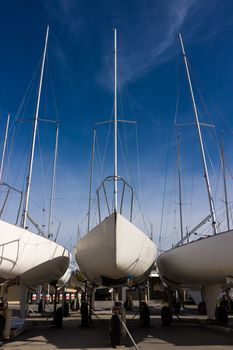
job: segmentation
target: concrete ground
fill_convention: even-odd
[[[40,316],[36,313],[31,316],[28,322],[28,329],[20,335],[8,342],[5,342],[1,349],[12,350],[46,350],[59,349],[68,350],[75,349],[96,350],[101,349],[105,350],[112,349],[110,344],[109,327],[111,314],[108,303],[99,303],[96,307],[96,315],[99,319],[93,316],[92,324],[87,328],[80,327],[81,321],[79,312],[72,312],[69,317],[63,319],[63,329],[57,329],[51,324],[50,320]],[[140,350],[177,350],[181,349],[210,350],[233,350],[233,333],[220,332],[220,327],[216,327],[206,328],[202,323],[205,317],[197,315],[197,311],[191,309],[182,311],[180,318],[175,318],[171,326],[167,327],[163,327],[160,320],[159,310],[160,306],[155,304],[151,306],[151,328],[143,328],[139,326],[138,315],[134,316],[137,309],[127,315],[127,326]],[[121,348],[134,348],[128,336],[121,339]]]

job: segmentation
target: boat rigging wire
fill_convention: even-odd
[[[137,205],[138,212],[137,215],[134,207],[134,222],[137,222],[140,213],[144,226],[145,231],[149,234],[150,228],[148,228],[148,224],[151,227],[151,222],[148,216],[144,212],[142,208],[142,198],[141,175],[140,168],[139,153],[138,130],[138,128],[135,113],[132,104],[127,86],[126,87],[126,91],[129,102],[129,105],[131,109],[131,113],[132,113],[135,126],[136,149],[136,158],[138,181],[138,191],[134,191],[134,198]],[[125,123],[123,122],[123,134],[125,142],[126,154],[125,158],[124,152],[123,143],[120,136],[120,130],[119,132],[119,136],[121,147],[122,155],[125,167],[126,176],[128,177],[128,182],[132,184],[133,188],[136,188],[129,155],[129,149]],[[122,99],[122,90],[121,88],[120,98],[122,118],[123,121],[125,120],[124,115]],[[148,221],[147,225],[146,221]],[[127,157],[127,162],[126,160]]]
[[[170,151],[171,133],[172,135],[171,129],[172,127],[170,126],[169,134],[168,139],[167,150],[166,154],[165,171],[164,181],[163,188],[162,206],[162,210],[160,223],[159,240],[159,244],[158,246],[160,251],[161,249],[161,242],[163,233],[164,221],[164,217],[165,203],[167,187],[168,171],[169,158],[170,154],[169,149]]]
[[[211,151],[213,154],[213,149],[216,148],[218,155],[219,163],[218,172],[216,173],[214,164],[213,164],[209,149],[206,145],[205,149],[209,163],[211,167],[213,173],[216,179],[215,184],[214,198],[216,198],[219,191],[220,183],[220,174],[222,165],[221,158],[221,148],[216,128],[215,127],[213,128],[208,128],[207,131],[209,135],[210,140],[212,141]],[[206,87],[205,86],[193,68],[192,71],[192,75],[198,83],[197,85],[196,83],[196,90],[204,108],[205,113],[209,118],[211,124],[214,124],[214,119],[213,121],[212,115],[209,111],[203,95],[200,90],[199,85],[200,85],[204,88]],[[216,106],[210,94],[207,94],[213,105]],[[216,206],[216,203],[213,204]]]
[[[31,99],[32,91],[35,87],[36,77],[38,73],[40,65],[41,65],[42,57],[41,57],[30,81],[28,85],[25,93],[22,99],[16,114],[14,118],[14,123],[12,123],[13,130],[13,134],[11,139],[10,148],[8,159],[6,172],[8,177],[11,177],[10,171],[11,167],[10,166],[12,159],[13,149],[15,148],[16,138],[18,137],[21,127],[19,129],[20,122],[24,121],[23,116],[25,113]],[[53,100],[55,111],[56,116],[58,120],[58,110],[56,101],[55,96],[54,89],[51,72],[49,68],[48,61],[48,57],[46,57],[46,63],[47,73],[48,79],[46,80],[45,111],[47,111],[48,87],[50,81],[51,85]],[[45,171],[42,154],[40,130],[38,128],[37,136],[39,148],[39,154],[40,162],[42,177],[42,186],[44,189],[43,193],[44,193],[43,218],[46,211],[44,208],[47,207],[45,191]],[[18,177],[21,172],[20,170],[14,172],[15,182],[16,184]],[[22,168],[22,164],[24,164],[27,162],[19,162],[18,167]],[[25,185],[23,180],[23,182],[22,187],[26,186]],[[23,175],[22,180],[26,177]],[[50,77],[49,83],[48,81]],[[43,220],[44,223],[44,217]]]
[[[172,134],[172,129],[173,127],[171,123],[168,132],[168,137],[166,154],[165,171],[163,187],[162,201],[161,216],[160,222],[159,237],[159,242],[158,246],[159,250],[161,250],[162,238],[164,232],[164,228],[165,224],[164,225],[165,206],[167,189],[168,171],[168,167],[170,159],[171,138]],[[174,124],[175,126],[177,123],[178,110],[180,95],[180,90],[178,89],[176,93],[175,102]],[[178,52],[178,47],[177,45],[176,64],[176,75],[177,85],[180,86],[179,81],[180,83],[179,66],[178,61],[179,57]],[[165,237],[163,238],[166,238],[166,234],[165,232]],[[170,204],[171,206],[171,202],[170,200]],[[167,211],[170,212],[170,210]]]
[[[100,170],[100,178],[99,182],[101,182],[102,177],[103,178],[105,162],[107,150],[108,144],[109,142],[111,129],[112,123],[110,122],[108,127],[107,138],[105,144],[102,160]],[[112,112],[110,121],[113,121],[113,110],[115,109],[112,109]],[[96,137],[96,144],[98,148],[98,142]],[[99,155],[101,154],[99,151]],[[96,136],[97,138],[97,135]],[[100,158],[101,160],[101,157]]]
[[[30,97],[32,93],[32,91],[36,81],[36,76],[39,70],[40,65],[42,60],[42,57],[41,57],[34,72],[25,92],[15,116],[12,121],[11,125],[9,129],[9,134],[13,129],[11,141],[9,149],[9,153],[6,167],[5,176],[7,179],[10,175],[11,177],[11,172],[10,168],[12,161],[12,156],[15,145],[16,139],[18,138],[21,128],[22,127],[15,127],[19,125],[21,126],[20,121],[20,116],[23,115],[27,105],[29,104]],[[21,178],[24,185],[24,180],[25,176]],[[16,174],[19,175],[19,171],[17,171]],[[16,185],[16,181],[15,184],[13,185]]]
[[[212,115],[209,111],[206,103],[202,93],[201,92],[199,86],[200,85],[206,90],[205,86],[202,81],[193,69],[192,68],[192,73],[196,80],[198,82],[197,87],[198,94],[201,100],[204,107],[205,113],[209,118],[211,123],[214,124],[214,119],[210,116]],[[216,128],[214,128],[212,133],[212,130],[209,131],[214,147],[216,147],[219,156],[218,158],[220,161],[220,165],[221,163],[221,148]],[[211,95],[207,93],[207,97],[208,97],[212,104],[217,110],[218,114],[222,117],[221,118],[227,126],[231,133],[233,133],[232,129],[225,119],[222,113],[211,96]],[[215,193],[214,197],[217,197],[218,190],[219,184],[220,170],[218,172],[218,177],[215,188]],[[211,160],[210,154],[208,153],[208,157],[213,173],[215,174],[213,163]],[[208,150],[206,147],[207,151],[208,152]]]
[[[122,141],[121,135],[119,130],[118,135],[118,136],[121,152],[123,161],[125,169],[126,178],[127,182],[133,183],[130,180],[130,176],[128,170],[128,168],[126,164],[126,158],[124,152]]]
[[[130,162],[129,149],[127,134],[126,129],[126,123],[123,122],[123,132],[125,144],[127,162],[125,162],[126,173],[128,177],[128,182],[132,184],[133,188],[137,189],[136,188],[135,178],[133,175],[132,166],[132,162]],[[138,187],[138,191],[134,191],[138,193],[138,198],[141,203],[141,194],[140,175],[140,171],[138,149],[139,151],[138,142],[137,123],[134,111],[132,107],[132,103],[128,102],[131,108],[131,112],[133,116],[133,123],[135,124],[135,128],[136,148],[136,158],[138,182],[139,186]],[[121,90],[120,99],[121,105],[122,117],[123,121],[125,120],[123,108],[122,95],[122,91],[124,90]],[[128,90],[126,86],[127,97],[130,102],[130,96]],[[122,149],[122,156],[123,154],[123,147]]]
[[[133,105],[132,100],[130,96],[127,84],[126,83],[125,89],[129,103],[129,105],[131,112],[133,116],[133,120],[135,121],[136,129],[136,152],[137,162],[138,180],[138,195],[140,203],[142,202],[142,195],[141,176],[140,166],[139,151],[139,144],[138,139],[139,141],[138,134],[138,122]]]
[[[36,82],[36,76],[38,73],[41,65],[42,59],[42,55],[38,63],[30,81],[23,97],[20,104],[15,116],[14,121],[16,123],[18,123],[20,120],[20,116],[23,115],[28,104],[32,93],[33,88]]]
[[[217,113],[217,114],[221,119],[229,130],[230,130],[231,134],[233,134],[233,129],[225,118],[223,113],[222,111],[216,103],[215,101],[208,91],[208,90],[203,82],[195,71],[191,65],[192,73],[193,77],[197,80],[199,85],[200,85],[201,89],[206,91],[206,95],[215,109],[216,109]],[[211,114],[207,113],[209,116],[211,120]]]
[[[71,230],[72,234],[71,235],[72,239],[75,240],[74,246],[76,242],[77,231],[77,229],[81,238],[82,236],[82,226],[84,227],[85,225],[85,229],[83,231],[86,233],[86,223],[88,213],[87,212],[87,211],[85,207],[85,212],[81,214],[79,206],[77,205],[75,209],[74,216],[74,221]],[[85,188],[87,188],[88,184],[88,180],[89,176],[88,175],[90,170],[91,158],[91,151],[90,153],[86,169],[84,179],[85,179],[82,187]],[[77,203],[83,203],[81,195],[78,195],[77,198]]]
[[[46,193],[45,176],[45,172],[43,160],[42,153],[41,145],[40,134],[39,126],[38,125],[37,132],[37,139],[38,147],[39,159],[39,163],[41,168],[42,186],[43,190],[40,192],[43,193],[43,208],[47,208],[46,197]],[[44,225],[44,222],[43,223]]]
[[[128,182],[132,184],[135,189],[135,187],[133,181],[131,165],[130,161],[128,144],[127,140],[126,131],[126,127],[124,121],[125,120],[123,107],[122,96],[122,89],[120,88],[119,98],[120,100],[120,105],[121,117],[123,121],[123,126],[122,124],[123,132],[123,141],[124,139],[126,157],[125,158],[123,144],[121,139],[120,130],[119,128],[119,137],[121,144],[121,151],[125,168],[126,178]],[[117,83],[120,85],[120,82]],[[127,157],[127,161],[126,163],[126,159]]]
[[[142,193],[141,176],[140,165],[139,148],[139,143],[138,130],[138,126],[137,121],[135,125],[136,131],[136,151],[137,157],[136,155],[137,160],[137,164],[138,178],[138,184],[139,182],[138,190],[139,200],[141,204],[142,200]]]

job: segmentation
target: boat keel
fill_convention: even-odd
[[[216,305],[216,301],[218,297],[220,289],[220,285],[218,284],[214,284],[216,285],[212,285],[204,286],[204,290],[205,296],[206,306],[208,319],[213,320],[215,316]]]

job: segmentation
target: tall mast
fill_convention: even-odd
[[[201,131],[198,114],[194,96],[192,85],[188,64],[184,47],[182,37],[180,32],[179,34],[179,38],[181,46],[187,76],[192,102],[195,117],[195,121],[197,129],[202,158],[204,171],[204,176],[206,183],[207,190],[209,202],[210,212],[212,220],[213,233],[216,234],[218,233],[217,226],[216,216],[214,206],[213,198],[212,196],[210,182],[208,172],[204,148]]]
[[[26,227],[27,218],[28,214],[28,209],[30,190],[31,185],[32,171],[34,156],[35,145],[36,137],[38,122],[39,109],[40,105],[41,91],[42,86],[44,69],[47,46],[49,30],[49,26],[47,26],[46,36],[42,62],[40,78],[39,85],[37,102],[35,115],[34,120],[31,147],[29,165],[28,171],[28,175],[26,181],[25,200],[23,212],[22,217],[22,228]]]
[[[224,151],[224,141],[222,136],[221,154],[221,158],[223,174],[224,188],[225,205],[226,211],[227,225],[227,229],[230,230],[229,216],[228,201],[227,191],[226,176],[225,162]]]
[[[180,220],[181,238],[182,242],[183,240],[183,225],[182,208],[182,196],[181,179],[181,167],[180,150],[180,134],[178,134],[177,139],[177,160],[178,172],[179,190],[179,204]]]
[[[58,142],[59,134],[59,124],[57,121],[56,135],[55,146],[54,155],[53,170],[52,179],[52,183],[50,199],[49,219],[48,224],[48,230],[47,235],[48,233],[48,238],[50,237],[50,233],[51,221],[53,213],[54,196],[55,186],[56,171],[57,159]]]
[[[92,149],[91,166],[90,182],[89,191],[89,198],[88,215],[88,228],[87,232],[89,232],[90,228],[90,220],[91,204],[92,187],[93,170],[94,161],[95,147],[96,130],[97,129],[94,129],[93,134],[93,140]]]
[[[117,31],[115,27],[114,32],[114,211],[117,212]]]
[[[2,156],[1,160],[0,169],[0,184],[2,181],[2,176],[4,161],[6,148],[8,133],[9,123],[10,117],[10,113],[8,113],[8,115],[6,125],[4,140]]]

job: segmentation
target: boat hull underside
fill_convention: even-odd
[[[77,243],[75,250],[75,255],[79,268],[85,275],[89,281],[94,281],[99,284],[106,285],[123,285],[127,283],[142,281],[149,273],[156,259],[156,246],[143,232],[118,213],[113,213],[88,233]]]
[[[17,280],[18,283],[22,283],[30,285],[35,284],[40,284],[45,282],[50,283],[56,282],[66,271],[69,265],[69,252],[62,246],[43,237],[37,235],[29,231],[0,220],[0,282]]]
[[[159,256],[157,262],[160,274],[165,282],[188,286],[199,285],[226,284],[226,277],[233,276],[233,230],[214,235],[173,248]]]

